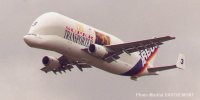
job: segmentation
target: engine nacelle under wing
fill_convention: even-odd
[[[43,56],[42,62],[45,66],[53,70],[54,70],[58,69],[61,65],[58,59],[54,57],[49,56],[45,56],[44,58]]]
[[[93,55],[100,58],[104,58],[108,53],[109,55],[109,51],[106,47],[96,44],[91,44],[88,49],[88,52]]]

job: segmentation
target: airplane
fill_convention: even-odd
[[[175,39],[175,37],[167,36],[161,37],[157,37],[149,39],[138,41],[129,42],[125,42],[118,38],[112,35],[102,31],[60,14],[55,12],[50,12],[43,14],[36,19],[32,24],[28,33],[23,38],[26,44],[31,47],[36,48],[53,51],[61,54],[61,57],[44,56],[42,60],[44,66],[41,70],[47,73],[51,71],[56,74],[57,72],[61,73],[67,70],[71,71],[72,68],[77,67],[81,71],[83,71],[83,68],[91,68],[92,66],[111,73],[124,76],[129,76],[133,80],[138,80],[139,77],[143,76],[154,75],[158,75],[158,72],[176,68],[183,69],[185,68],[185,57],[183,54],[179,54],[178,58],[177,63],[172,65],[166,66],[155,67],[153,64],[154,59],[158,51],[158,49],[164,42]]]

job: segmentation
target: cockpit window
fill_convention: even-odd
[[[39,36],[37,34],[28,33],[27,35]]]
[[[35,26],[39,23],[36,21],[32,23],[32,26]]]

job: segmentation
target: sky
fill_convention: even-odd
[[[0,43],[1,47],[0,51],[0,98],[3,100],[135,100],[161,100],[198,100],[200,97],[200,79],[198,78],[200,69],[199,65],[200,37],[200,0],[0,0],[0,36]],[[43,66],[41,61],[44,56],[48,55],[57,57],[62,56],[55,52],[31,48],[26,45],[23,40],[23,36],[28,32],[31,24],[37,17],[46,12],[57,12],[104,31],[116,36],[127,42],[135,41],[145,39],[149,39],[153,37],[170,36],[174,36],[177,38],[172,41],[166,42],[161,47],[156,58],[155,65],[158,66],[175,64],[178,54],[181,53],[185,54],[186,58],[186,70],[181,70],[177,69],[161,72],[159,76],[151,76],[139,78],[139,81],[133,81],[128,77],[120,76],[108,73],[94,67],[90,69],[86,69],[81,73],[76,67],[70,73],[54,75],[53,73],[46,74],[40,70]],[[160,95],[165,93],[178,94],[192,94],[192,96],[151,96],[148,94],[156,94]],[[142,94],[149,96],[141,96]]]

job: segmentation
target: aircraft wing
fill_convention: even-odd
[[[145,49],[161,45],[164,43],[162,42],[168,41],[174,39],[175,39],[175,37],[167,36],[163,37],[162,37],[150,39],[139,41],[132,42],[119,44],[111,45],[105,45],[104,47],[110,51],[107,55],[105,55],[102,59],[108,62],[111,62],[121,57],[118,56],[124,52],[128,53],[126,54],[132,54],[130,53],[136,52],[141,50],[145,50]],[[88,48],[84,48],[86,49],[82,49],[83,51],[88,52]]]
[[[63,70],[65,72],[67,70],[71,71],[71,69],[75,67],[72,66],[77,66],[77,68],[81,71],[83,71],[83,68],[91,68],[91,66],[86,63],[85,63],[82,61],[78,61],[70,60],[65,56],[64,55],[62,56],[59,58],[58,59],[59,63],[60,61],[60,67],[59,67],[55,69],[53,69],[49,67],[43,67],[41,70],[47,73],[48,72],[53,71],[56,75],[56,72],[60,72],[60,74]]]
[[[120,44],[112,45],[104,46],[109,49],[110,49],[115,52],[120,53],[124,52],[123,51],[127,53],[131,53],[135,52],[149,48],[161,45],[163,44],[163,42],[170,40],[175,39],[175,37],[167,36],[163,37],[162,37],[151,39],[145,40],[132,42]]]

